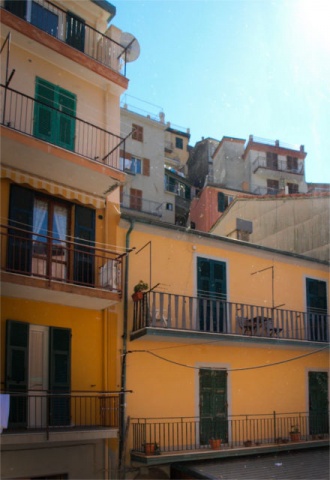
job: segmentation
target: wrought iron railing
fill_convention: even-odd
[[[132,452],[146,453],[146,446],[150,444],[156,446],[158,453],[175,452],[194,450],[205,450],[210,449],[210,439],[221,439],[221,448],[228,448],[247,447],[324,439],[329,437],[329,413],[327,411],[313,414],[304,412],[292,413],[246,414],[229,416],[221,421],[208,417],[131,418]],[[211,426],[217,424],[218,433]]]
[[[83,240],[62,240],[33,231],[12,226],[1,225],[2,244],[7,246],[6,256],[2,258],[1,269],[9,272],[42,278],[58,282],[69,283],[121,294],[122,288],[122,262],[123,256],[111,251],[86,244]]]
[[[119,149],[124,149],[125,139],[119,136],[59,109],[53,107],[24,94],[3,85],[1,85],[1,102],[2,112],[1,121],[2,125],[30,136],[32,136],[74,152],[89,159],[120,170]],[[47,112],[52,120],[51,128],[49,132],[44,132],[44,125],[39,126],[36,120],[37,110],[41,109]],[[70,130],[65,132],[60,129],[64,126],[70,125]],[[58,130],[58,136],[54,135],[55,130]],[[64,141],[60,139],[62,132]]]
[[[4,4],[5,9],[18,16],[59,40],[82,52],[102,64],[118,72],[123,71],[123,75],[126,75],[126,55],[128,47],[122,45],[113,39],[86,24],[84,20],[77,17],[69,12],[62,9],[47,0],[39,0],[36,2],[31,2],[31,11],[22,6],[24,2],[5,1]]]
[[[296,169],[288,164],[287,160],[280,160],[269,162],[265,156],[258,156],[253,162],[252,168],[254,173],[260,168],[265,168],[281,172],[289,173],[297,175],[304,175],[304,166],[303,162],[297,161]]]
[[[125,208],[136,211],[139,211],[143,213],[147,213],[158,217],[162,217],[162,203],[143,198],[141,196],[122,194],[120,203],[123,208]]]
[[[155,291],[151,291],[144,294],[143,299],[134,304],[133,323],[133,332],[147,327],[180,330],[238,335],[243,335],[247,337],[263,337],[283,339],[324,342],[329,342],[329,316],[323,311],[312,310],[305,312],[232,302],[228,302],[224,299],[206,297],[206,295],[193,297]]]
[[[53,427],[82,428],[80,427],[109,428],[118,428],[119,424],[119,392],[102,392],[76,391],[60,393],[53,393],[48,391],[38,390],[40,391],[32,390],[27,392],[5,391],[0,393],[9,395],[9,411],[8,428],[4,429],[4,433],[13,433],[19,429],[27,428],[30,430],[49,429]]]

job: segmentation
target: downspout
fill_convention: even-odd
[[[121,378],[120,412],[120,419],[119,430],[120,434],[119,449],[119,471],[122,466],[122,459],[124,443],[125,428],[126,406],[126,366],[127,344],[127,337],[128,321],[127,317],[128,313],[128,284],[129,262],[129,255],[126,255],[125,260],[124,285],[123,306],[123,340],[122,355]],[[130,218],[130,226],[126,234],[126,251],[130,250],[129,249],[130,241],[130,235],[134,227],[134,220]]]

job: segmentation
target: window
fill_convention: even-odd
[[[275,180],[267,179],[267,194],[274,195],[276,195],[279,191],[279,181]]]
[[[34,1],[29,0],[25,1],[19,1],[5,0],[5,8],[12,13],[24,19],[49,34],[57,37],[58,31],[58,15],[38,3]]]
[[[94,246],[95,234],[95,211],[89,208],[78,205],[71,204],[49,196],[41,195],[34,191],[17,185],[12,185],[10,195],[9,224],[12,228],[9,231],[7,270],[19,273],[33,274],[41,277],[65,281],[72,280],[76,283],[92,286],[94,285],[94,255],[90,247]],[[66,241],[72,233],[75,237],[74,246]],[[74,229],[70,233],[71,215],[74,219]],[[70,258],[73,254],[73,264],[70,271]]]
[[[296,157],[291,156],[287,156],[287,169],[290,171],[297,171],[298,169],[298,158]]]
[[[54,85],[49,82],[37,77],[36,80],[35,99],[34,116],[34,136],[51,143],[69,150],[74,150],[75,128],[76,95],[58,86]]]
[[[130,207],[131,209],[141,211],[142,209],[142,190],[131,188],[130,191]]]
[[[173,204],[171,203],[166,203],[166,210],[171,211],[173,211]]]
[[[173,177],[170,176],[165,174],[165,190],[172,192],[181,197],[189,200],[191,197],[191,191],[190,186],[183,183]]]
[[[54,394],[70,392],[71,382],[71,333],[70,329],[31,324],[13,320],[6,320],[6,390],[19,393],[12,396],[9,421],[9,425],[22,426],[45,427],[48,421],[52,426],[70,425],[70,396],[52,397],[48,399],[46,395],[42,395],[43,390]],[[32,395],[34,390],[38,396]]]
[[[137,140],[135,141],[143,142],[143,127],[136,124],[132,124],[133,133],[132,134],[132,139]]]
[[[176,145],[175,143],[176,147],[176,148],[181,149],[183,149],[183,139],[179,137],[176,137],[176,141],[175,139]]]
[[[137,159],[139,158],[132,157],[131,159],[131,163],[130,168],[131,172],[135,174],[141,174],[142,172],[142,164],[141,159]]]
[[[67,12],[66,19],[66,43],[71,46],[83,52],[84,52],[85,32],[85,21],[71,12]]]
[[[218,212],[224,212],[224,211],[234,199],[234,197],[233,196],[227,195],[222,192],[218,192]]]
[[[288,186],[288,190],[289,194],[292,194],[299,193],[299,189],[298,184],[288,183],[287,186]]]
[[[278,168],[278,157],[277,153],[271,152],[267,152],[266,154],[267,168],[274,169],[272,170],[277,170]]]

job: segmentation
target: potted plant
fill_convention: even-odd
[[[142,299],[143,297],[143,292],[147,290],[149,288],[147,283],[143,282],[143,280],[140,280],[139,283],[134,286],[134,292],[132,295],[132,297],[133,301],[137,301]]]
[[[298,425],[292,425],[291,428],[290,433],[289,431],[291,441],[295,442],[300,441],[300,433]]]
[[[222,448],[221,447],[221,439],[215,438],[211,438],[209,441],[211,448],[212,449],[214,450]]]
[[[144,446],[144,450],[146,455],[155,455],[160,453],[160,449],[158,444],[155,442],[151,442],[149,443],[145,443]]]

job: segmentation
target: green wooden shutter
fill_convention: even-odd
[[[309,417],[310,435],[326,434],[330,433],[329,432],[328,398],[328,372],[309,372]]]
[[[227,406],[227,372],[224,370],[218,370],[202,369],[199,371],[200,381],[200,438],[201,444],[208,444],[211,438],[219,438],[224,442],[228,442],[228,429]]]
[[[95,244],[95,211],[89,208],[77,205],[75,206],[75,236],[74,259],[74,282],[84,284],[82,285],[94,286],[94,259],[95,261],[94,250],[89,247],[96,245]]]
[[[6,325],[6,344],[5,383],[6,391],[11,392],[15,392],[11,396],[11,401],[9,421],[9,426],[26,426],[27,422],[27,401],[28,379],[28,353],[29,331],[29,324],[22,322],[11,320],[7,320]]]
[[[59,106],[58,122],[57,139],[56,144],[60,146],[69,150],[74,150],[75,130],[75,125],[76,103],[76,95],[73,94],[59,87],[58,92],[58,108]]]
[[[31,269],[32,232],[33,220],[34,191],[12,184],[10,191],[9,220],[10,226],[25,230],[26,231],[21,231],[9,228],[8,250],[7,261],[7,268],[8,270],[20,273],[29,273]]]
[[[71,330],[64,328],[50,327],[49,342],[49,389],[51,393],[50,401],[49,420],[50,425],[70,425],[70,402],[71,380]]]
[[[227,291],[226,280],[226,266],[225,262],[216,261],[205,258],[197,257],[197,293],[198,297],[204,297],[199,299],[199,313],[200,315],[199,322],[201,330],[223,332],[226,325],[225,322],[225,305]]]
[[[225,196],[223,192],[218,192],[218,210],[219,212],[223,212],[225,209]]]
[[[84,52],[85,34],[85,21],[79,17],[70,12],[67,12],[66,35],[66,43],[71,46],[83,52]]]
[[[55,143],[56,137],[56,86],[38,77],[36,79],[35,101],[34,116],[34,136],[51,143]]]
[[[14,0],[16,1],[10,0],[6,0],[5,3],[5,9],[17,16],[24,19],[26,16],[26,7],[27,3],[26,0]]]
[[[309,325],[309,339],[317,341],[328,341],[329,334],[328,330],[327,321],[327,286],[325,281],[321,280],[306,278],[306,286],[307,306]]]

